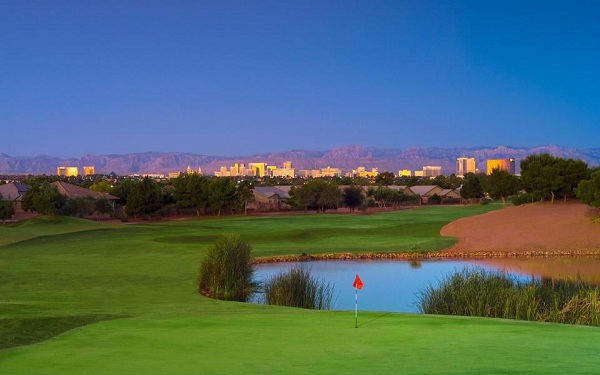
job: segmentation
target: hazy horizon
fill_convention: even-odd
[[[31,155],[12,155],[0,150],[0,154],[5,154],[12,158],[24,158],[49,157],[63,159],[80,159],[89,156],[108,156],[113,155],[117,156],[137,154],[169,154],[173,153],[180,154],[187,154],[200,156],[230,158],[244,158],[265,155],[294,152],[326,153],[332,150],[338,150],[359,147],[363,150],[385,150],[404,151],[418,149],[437,149],[450,150],[454,149],[475,150],[484,150],[482,149],[496,150],[500,148],[515,149],[548,148],[555,147],[563,149],[569,149],[581,151],[600,149],[600,147],[581,148],[567,147],[557,144],[544,144],[529,146],[510,145],[482,146],[449,147],[435,146],[422,147],[418,146],[403,148],[372,146],[365,146],[357,144],[334,146],[327,149],[315,149],[301,148],[286,150],[267,151],[250,154],[233,154],[229,155],[223,154],[203,154],[195,152],[175,151],[155,151],[151,150],[135,152],[86,154],[73,156],[61,156],[44,153],[40,153]]]

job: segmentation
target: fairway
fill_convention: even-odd
[[[487,212],[496,206],[470,206],[466,207],[431,207],[369,215],[295,215],[291,216],[206,218],[187,221],[139,224],[104,224],[66,218],[43,218],[0,228],[0,374],[88,374],[307,373],[328,374],[349,372],[426,374],[437,373],[475,374],[488,373],[500,374],[595,373],[600,361],[597,328],[455,317],[441,317],[375,312],[361,313],[358,330],[354,328],[353,312],[324,312],[216,301],[199,296],[196,290],[197,268],[204,252],[220,233],[238,233],[253,246],[254,256],[351,252],[434,251],[450,246],[455,240],[439,237],[439,229],[456,218]]]

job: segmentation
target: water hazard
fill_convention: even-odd
[[[541,259],[501,259],[472,261],[454,260],[426,260],[418,262],[398,261],[328,261],[261,264],[255,267],[256,272],[255,279],[263,281],[291,267],[305,267],[311,270],[312,275],[332,284],[334,288],[334,298],[333,309],[338,310],[354,310],[355,292],[352,284],[357,273],[365,284],[358,294],[359,310],[418,313],[418,293],[430,284],[435,285],[447,275],[467,267],[480,267],[490,270],[497,270],[507,272],[522,278],[541,277],[565,277],[574,278],[579,277],[587,281],[600,281],[600,259],[580,258],[543,258]],[[261,298],[260,294],[255,298],[255,302]]]

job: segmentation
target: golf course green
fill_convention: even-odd
[[[354,311],[316,311],[213,300],[200,296],[195,289],[199,263],[205,252],[219,234],[236,233],[251,245],[255,257],[298,254],[422,251],[438,251],[453,244],[455,239],[439,237],[440,228],[452,220],[493,210],[499,206],[429,207],[368,215],[314,214],[282,216],[205,218],[155,223],[108,224],[63,217],[41,217],[0,227],[0,374],[286,374],[293,373],[336,374],[355,372],[378,374],[596,374],[600,365],[600,328],[492,319],[417,315],[380,312],[360,312],[358,328],[354,327]]]

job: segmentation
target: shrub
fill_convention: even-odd
[[[433,194],[428,200],[428,204],[441,204],[441,200],[442,200],[440,196],[436,194]]]
[[[240,236],[236,235],[224,235],[217,238],[214,245],[210,247],[200,265],[200,272],[198,286],[200,293],[206,296],[218,299],[245,302],[255,290],[256,284],[253,280],[254,269],[251,260],[251,246],[247,243],[241,240]]]
[[[283,271],[265,282],[264,288],[266,304],[321,310],[327,310],[332,308],[333,296],[333,286],[318,278],[312,276],[309,270],[299,267],[294,267],[287,271]]]
[[[511,202],[516,206],[535,202],[540,201],[540,197],[532,193],[521,193],[521,194],[511,197]]]

